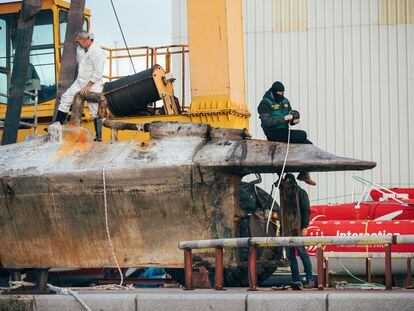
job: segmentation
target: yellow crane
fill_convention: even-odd
[[[156,107],[147,116],[131,116],[114,119],[120,121],[134,123],[147,123],[153,121],[176,121],[200,123],[207,123],[215,127],[236,128],[248,128],[250,114],[245,102],[242,17],[242,1],[232,1],[218,0],[206,1],[188,0],[188,9],[189,45],[176,45],[155,47],[141,46],[128,47],[132,57],[145,64],[145,68],[151,68],[161,61],[165,70],[160,70],[163,77],[172,71],[174,57],[179,58],[181,90],[185,95],[186,63],[189,56],[190,70],[191,101],[188,105],[184,95],[180,96],[179,111],[160,114]],[[63,46],[68,16],[69,3],[61,0],[44,0],[36,19],[31,49],[28,76],[25,89],[29,92],[37,91],[37,106],[33,96],[26,96],[21,115],[21,123],[17,141],[21,141],[36,131],[40,134],[52,121]],[[9,86],[13,61],[13,37],[16,27],[21,2],[0,3],[0,120],[4,120],[6,112],[7,92]],[[105,78],[110,82],[122,77],[114,72],[116,61],[127,57],[125,48],[111,48],[103,47],[108,54],[108,68]],[[172,86],[159,84],[160,99],[166,95],[175,96]],[[93,131],[93,123],[87,108],[84,110],[83,125]],[[90,11],[86,8],[84,28],[90,29]],[[103,130],[103,140],[109,140],[111,136],[109,128]],[[128,139],[132,133],[124,132],[119,134],[118,139]],[[147,134],[140,134],[136,139],[145,139]]]

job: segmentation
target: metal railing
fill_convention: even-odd
[[[186,111],[189,107],[186,106],[186,85],[187,81],[186,72],[186,57],[188,57],[189,51],[189,45],[170,45],[166,46],[159,46],[155,47],[145,46],[136,46],[125,48],[114,48],[102,47],[102,49],[109,53],[108,57],[109,63],[109,73],[103,77],[111,81],[127,76],[127,74],[120,74],[118,73],[114,74],[114,64],[116,60],[129,59],[130,56],[133,61],[140,62],[142,70],[148,69],[157,64],[163,67],[167,73],[171,72],[173,68],[173,63],[180,64],[179,69],[180,74],[181,100],[182,111]],[[179,62],[173,62],[172,60],[173,56],[179,57]],[[128,56],[128,49],[130,54]],[[116,66],[118,71],[118,66]]]
[[[257,290],[257,272],[256,268],[257,252],[257,247],[286,247],[309,246],[317,246],[317,273],[318,289],[324,289],[329,271],[327,263],[324,257],[324,246],[333,245],[385,245],[384,260],[385,258],[385,288],[388,290],[392,289],[392,260],[391,245],[414,244],[414,235],[388,235],[386,236],[362,236],[340,237],[336,236],[314,237],[257,237],[209,240],[187,241],[179,243],[179,248],[184,250],[185,286],[186,289],[193,289],[192,282],[192,250],[197,249],[206,249],[215,248],[215,289],[220,290],[224,288],[223,267],[223,248],[249,248],[248,255],[248,268],[249,290]],[[409,259],[410,278],[411,280],[411,256]]]

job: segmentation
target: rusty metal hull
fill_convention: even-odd
[[[179,241],[187,240],[237,237],[237,221],[241,214],[236,195],[238,186],[243,175],[255,172],[279,172],[283,163],[285,144],[242,139],[242,131],[213,129],[205,125],[156,122],[150,125],[151,142],[131,142],[99,143],[90,141],[90,135],[82,128],[65,127],[55,124],[50,128],[48,139],[37,139],[0,148],[0,178],[3,186],[0,195],[0,260],[4,267],[110,267],[114,265],[105,229],[105,216],[102,172],[106,165],[106,177],[109,227],[118,261],[122,267],[152,266],[183,267],[182,253],[177,246]],[[287,171],[318,170],[368,169],[374,167],[375,163],[335,157],[313,146],[305,145],[294,145],[289,156]],[[237,265],[236,254],[231,250],[225,256],[226,266]]]

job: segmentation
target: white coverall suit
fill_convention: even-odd
[[[65,113],[68,113],[72,104],[75,94],[87,85],[89,81],[94,83],[89,91],[98,93],[102,92],[103,86],[103,75],[104,65],[107,57],[104,51],[99,46],[94,43],[93,42],[86,53],[82,48],[78,47],[76,57],[79,64],[78,75],[76,79],[73,83],[61,97],[61,101],[59,106],[59,110]],[[92,118],[96,118],[99,104],[97,103],[88,103],[90,113]]]

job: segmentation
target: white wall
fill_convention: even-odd
[[[286,94],[294,108],[301,112],[302,120],[300,128],[306,130],[310,139],[319,147],[335,154],[361,159],[377,161],[378,165],[374,170],[358,174],[387,186],[414,186],[414,0],[244,0],[244,24],[246,87],[246,98],[251,113],[250,130],[254,138],[264,138],[256,110],[262,96],[275,80],[281,80],[285,84]],[[308,188],[313,204],[350,200],[352,192],[352,172],[312,174],[319,186]],[[186,0],[173,0],[173,43],[187,43]],[[263,187],[269,191],[272,177],[268,176]],[[362,187],[356,187],[358,193]]]

